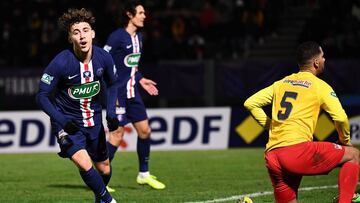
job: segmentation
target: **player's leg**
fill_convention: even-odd
[[[297,197],[289,201],[289,203],[296,203],[297,201],[298,193],[298,189],[300,185],[302,178],[302,176],[300,175],[289,174],[285,174],[284,176],[284,180],[294,193],[295,193],[296,196]]]
[[[127,124],[128,120],[127,122],[125,107],[117,107],[116,113],[119,120],[119,128],[116,130],[112,132],[109,132],[109,134],[108,139],[106,143],[108,152],[108,156],[111,163],[113,159],[118,148],[121,144],[124,134],[124,126]],[[115,189],[114,189],[109,186],[106,187],[109,192],[115,192]],[[121,102],[121,104],[119,105],[125,106],[125,102]]]
[[[112,197],[108,191],[107,190],[102,178],[98,172],[93,168],[92,163],[90,157],[85,149],[81,149],[73,154],[71,158],[75,165],[79,168],[80,174],[83,180],[90,189],[94,192],[95,196],[99,198],[103,201],[107,203],[114,202]]]
[[[101,162],[94,162],[95,167],[101,176],[106,187],[107,191],[111,193],[116,191],[116,190],[108,186],[108,184],[110,181],[112,174],[112,168],[109,159],[106,160]],[[95,197],[99,199],[101,198]]]
[[[110,162],[107,158],[107,160],[100,162],[94,162],[95,167],[101,176],[105,185],[107,185],[110,181],[112,174],[112,168],[110,164]]]
[[[339,161],[339,165],[341,165],[339,176],[339,202],[349,202],[349,199],[352,199],[352,202],[360,202],[358,196],[353,197],[355,196],[354,195],[358,181],[359,167],[359,150],[353,147],[343,146],[341,146],[345,148],[345,152],[340,162]]]
[[[137,151],[139,163],[139,173],[137,177],[137,182],[140,184],[147,184],[156,189],[164,189],[165,185],[158,181],[156,177],[150,174],[149,169],[150,145],[151,128],[150,128],[145,106],[138,91],[136,91],[136,97],[131,99],[127,100],[126,105],[127,106],[126,111],[126,118],[131,121],[138,134],[137,147]]]
[[[126,87],[122,87],[118,89],[119,93],[117,103],[116,111],[117,117],[119,121],[119,128],[113,132],[109,132],[109,135],[107,143],[108,153],[110,161],[110,163],[113,159],[118,148],[121,144],[124,134],[124,127],[128,122],[128,120],[126,116],[127,101],[126,96]]]
[[[110,170],[108,158],[108,154],[106,144],[105,132],[103,126],[101,125],[86,130],[88,134],[78,133],[81,135],[71,136],[70,137],[74,142],[74,149],[70,148],[68,152],[72,160],[79,169],[81,177],[88,186],[94,193],[95,197],[95,200],[101,200],[105,202],[110,202],[114,199],[112,197],[106,189],[106,184],[103,182],[110,180]],[[93,167],[93,162],[104,162],[102,170],[95,170]],[[78,146],[81,149],[77,150]],[[92,137],[90,138],[90,134]]]
[[[79,169],[79,172],[83,180],[88,187],[93,191],[95,195],[103,198],[105,202],[110,202],[113,200],[116,202],[106,190],[104,183],[101,177],[97,171],[92,167],[92,162],[89,155],[86,150],[86,136],[80,131],[74,135],[70,135],[64,134],[63,130],[57,124],[53,124],[52,128],[52,132],[57,136],[59,145],[61,150],[58,154],[64,158],[70,158],[73,162]],[[63,142],[60,140],[64,140],[64,136],[60,139],[59,135],[65,136],[67,142]]]
[[[100,130],[98,138],[90,141],[89,140],[87,150],[97,170],[100,174],[102,178],[108,192],[115,192],[115,189],[112,188],[108,186],[108,184],[111,178],[112,174],[112,169],[110,161],[110,155],[112,159],[116,151],[117,147],[114,146],[115,149],[110,149],[109,145],[113,146],[106,141],[106,137],[104,128],[102,125]],[[115,133],[110,133],[109,137],[109,141],[116,139],[116,135],[113,134]]]
[[[136,147],[139,161],[139,173],[136,180],[139,184],[147,184],[156,189],[164,189],[165,185],[157,180],[155,176],[150,175],[149,169],[150,147],[150,138],[151,130],[148,119],[144,103],[141,98],[140,94],[136,89],[135,94],[135,98],[130,99],[126,100],[126,117],[133,125],[138,135],[137,143]]]
[[[102,125],[98,133],[98,138],[87,141],[87,147],[86,149],[89,155],[97,170],[101,176],[105,185],[109,183],[112,174],[111,165],[108,156],[108,149],[106,143],[106,137],[105,132],[103,127]]]
[[[104,183],[101,177],[97,171],[92,167],[92,162],[88,153],[85,149],[87,148],[87,141],[86,137],[82,131],[80,131],[73,135],[69,135],[62,130],[61,126],[55,123],[52,123],[52,132],[57,138],[59,145],[60,149],[59,156],[63,158],[70,158],[73,162],[79,169],[80,175],[87,186],[94,192],[95,196],[100,196],[105,199],[105,202],[115,201],[116,202],[106,190]]]
[[[147,119],[134,123],[133,122],[134,127],[136,130],[138,135],[137,146],[137,151],[139,163],[139,173],[137,177],[137,182],[140,184],[147,184],[151,186],[152,188],[157,189],[164,189],[165,185],[156,178],[156,176],[151,175],[149,171],[149,167],[150,147],[150,140],[151,128],[150,128],[148,120]]]
[[[119,129],[113,132],[110,132],[109,135],[107,143],[108,152],[109,156],[109,159],[111,162],[114,157],[117,150],[121,143],[124,133],[124,128],[123,126],[119,126]]]
[[[312,167],[307,168],[311,169],[310,174],[317,173],[315,174],[327,173],[337,166],[341,167],[338,179],[339,189],[339,202],[349,202],[353,200],[356,202],[357,200],[355,193],[356,188],[358,180],[359,166],[359,150],[353,147],[347,146],[342,146],[337,144],[326,142],[314,142],[312,145],[316,147],[316,156],[313,156]]]
[[[337,144],[328,142],[306,142],[286,147],[288,151],[284,151],[278,155],[281,163],[288,163],[282,165],[285,170],[298,174],[309,175],[327,174],[337,166],[341,166],[339,177],[339,202],[350,202],[354,194],[358,179],[359,165],[358,166],[359,156],[359,151],[353,147],[341,146]],[[292,158],[296,156],[296,159]]]
[[[151,130],[147,119],[134,123],[133,124],[138,136],[137,143],[137,150],[139,161],[139,171],[142,172],[148,172],[149,168],[148,164],[150,152],[150,136]]]
[[[296,203],[297,201],[297,194],[298,188],[300,184],[302,176],[285,173],[279,161],[277,153],[280,149],[275,149],[270,151],[265,154],[266,166],[268,170],[268,173],[272,182],[273,190],[274,188],[274,196],[277,203]]]

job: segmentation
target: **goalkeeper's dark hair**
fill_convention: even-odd
[[[128,15],[127,14],[128,12],[134,16],[136,15],[136,7],[140,5],[143,6],[143,5],[142,1],[138,0],[126,0],[126,1],[122,3],[121,7],[120,16],[120,24],[122,27],[126,27],[128,24],[130,19]]]
[[[298,64],[300,68],[310,63],[312,59],[321,53],[320,49],[320,45],[316,42],[312,41],[306,41],[308,42],[301,43],[298,47],[296,53],[296,59]]]
[[[82,22],[86,22],[90,24],[91,27],[93,27],[95,22],[95,18],[92,13],[92,12],[84,8],[78,9],[73,8],[69,8],[68,11],[63,14],[58,20],[59,27],[65,31],[69,32],[72,25],[76,23]]]

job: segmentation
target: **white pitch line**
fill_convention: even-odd
[[[228,201],[237,200],[242,198],[246,196],[251,197],[257,197],[261,196],[272,195],[273,193],[273,191],[266,191],[262,192],[258,192],[246,194],[239,195],[222,198],[210,200],[203,201],[187,202],[185,203],[209,203],[220,202],[224,202]],[[319,186],[309,187],[299,188],[299,191],[306,191],[317,190],[333,188],[338,188],[338,185],[330,185],[326,186]],[[360,183],[359,181],[358,185]]]

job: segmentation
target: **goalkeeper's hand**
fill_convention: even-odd
[[[76,123],[74,122],[76,121],[71,120],[69,121],[65,124],[64,128],[63,128],[66,133],[70,135],[72,135],[79,131],[80,129]]]
[[[114,118],[106,117],[107,123],[108,128],[110,132],[114,131],[118,129],[119,125],[120,124],[118,119],[116,118]]]

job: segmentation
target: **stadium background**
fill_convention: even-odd
[[[225,147],[262,146],[266,143],[267,135],[254,121],[242,107],[243,101],[251,94],[290,73],[298,71],[294,58],[294,50],[298,43],[308,39],[318,41],[324,49],[326,58],[326,71],[321,77],[331,84],[339,96],[350,118],[353,142],[358,143],[360,139],[359,107],[360,103],[360,62],[359,58],[360,34],[360,5],[358,0],[332,1],[311,0],[307,1],[263,0],[201,0],[197,1],[181,0],[154,0],[145,2],[147,13],[147,20],[144,31],[144,49],[140,69],[145,76],[157,81],[160,94],[157,98],[142,94],[145,102],[152,112],[164,110],[171,114],[171,118],[162,117],[168,124],[178,122],[178,136],[182,135],[184,148],[188,148],[196,137],[201,137],[204,129],[198,131],[197,126],[202,126],[211,111],[219,112],[219,120],[209,120],[206,127],[217,133],[221,131],[228,142]],[[39,0],[33,1],[16,0],[1,2],[0,77],[0,126],[0,151],[17,151],[22,139],[30,151],[43,142],[42,138],[48,135],[47,115],[41,114],[33,118],[26,118],[18,111],[38,110],[34,98],[42,70],[57,52],[70,46],[66,40],[66,35],[58,29],[56,20],[68,7],[86,7],[93,11],[96,17],[96,45],[104,46],[107,35],[118,26],[118,11],[122,1],[115,0],[101,1]],[[337,136],[327,114],[321,114],[315,138],[319,140],[335,140]],[[199,108],[199,114],[177,115],[177,108],[188,108]],[[207,143],[216,142],[217,135],[209,135]],[[168,128],[167,135],[175,139],[177,133]],[[200,148],[211,148],[209,144],[199,142]],[[155,119],[153,127],[162,123]],[[224,111],[217,111],[217,107],[223,107]],[[36,118],[44,116],[44,122]],[[218,126],[216,122],[222,122],[229,121]],[[190,116],[184,120],[176,120],[183,117]],[[177,149],[174,144],[167,147]]]
[[[138,186],[133,179],[136,175],[137,168],[135,149],[136,136],[132,128],[126,128],[125,142],[121,146],[122,153],[113,163],[113,176],[110,185],[119,191],[113,194],[120,202],[233,202],[248,193],[255,202],[273,202],[272,189],[263,161],[263,151],[268,135],[249,115],[242,105],[243,101],[253,93],[288,74],[297,71],[293,50],[301,41],[314,40],[322,44],[326,59],[326,71],[321,77],[334,88],[350,118],[352,142],[360,145],[360,51],[360,0],[203,0],[145,0],[148,18],[143,31],[145,44],[140,68],[144,75],[158,82],[160,96],[152,97],[144,94],[144,100],[149,109],[152,130],[152,170],[161,175],[161,179],[167,183],[167,189],[161,192]],[[58,30],[56,20],[68,7],[89,7],[96,15],[96,45],[103,46],[108,34],[117,27],[117,12],[122,0],[56,0],[0,0],[0,163],[0,202],[78,202],[92,202],[92,197],[69,161],[58,158],[54,152],[58,151],[54,137],[50,136],[49,118],[36,107],[34,98],[42,71],[56,53],[69,46],[65,34]],[[299,194],[301,202],[329,202],[337,192],[336,183],[338,171],[334,170],[329,176],[304,178]],[[327,114],[321,113],[315,135],[316,140],[337,140],[334,127]]]

